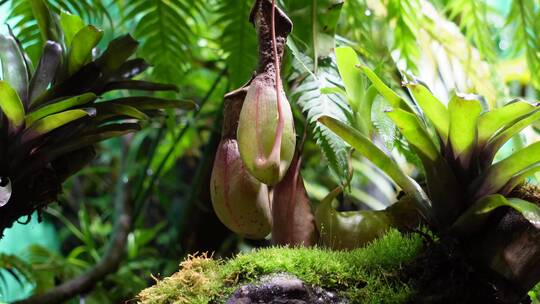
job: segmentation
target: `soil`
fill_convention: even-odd
[[[512,304],[531,303],[529,296],[524,292],[520,291],[503,278],[498,275],[471,263],[471,259],[457,240],[452,238],[445,238],[435,241],[426,235],[426,247],[424,252],[411,263],[405,267],[401,275],[404,281],[410,280],[417,293],[410,303],[469,303]]]

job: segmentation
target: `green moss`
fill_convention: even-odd
[[[140,303],[207,303],[212,300],[223,301],[237,286],[257,280],[260,276],[277,272],[286,272],[295,275],[307,283],[338,291],[355,303],[402,303],[407,301],[414,291],[397,276],[402,265],[412,260],[422,249],[422,241],[419,235],[403,235],[393,229],[386,235],[364,248],[346,252],[342,251],[333,251],[317,248],[313,249],[301,248],[270,248],[256,250],[250,253],[238,255],[234,260],[218,261],[202,257],[192,257],[181,264],[181,270],[172,276],[159,282],[153,287],[143,290],[139,296]]]
[[[181,303],[206,304],[212,296],[216,294],[219,289],[222,285],[218,271],[220,266],[220,262],[209,258],[205,255],[196,257],[191,256],[185,261],[180,264],[180,271],[165,279],[157,282],[154,287],[143,290],[139,295],[140,302],[145,303]]]
[[[539,283],[528,293],[531,299],[531,302],[534,304],[540,304],[540,283]]]

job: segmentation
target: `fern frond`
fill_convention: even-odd
[[[42,40],[39,28],[33,14],[30,2],[28,1],[10,1],[11,6],[9,15],[7,17],[8,24],[10,24],[16,34],[17,37],[26,48],[33,46],[37,48],[41,47]],[[30,51],[30,55],[32,55]]]
[[[296,50],[293,43],[289,43],[289,47],[293,50],[293,67],[294,71],[290,78],[295,84],[292,89],[291,101],[297,103],[305,114],[312,130],[313,136],[316,142],[320,148],[330,167],[340,180],[342,184],[346,184],[349,176],[348,159],[348,152],[350,148],[337,136],[331,131],[317,121],[318,118],[323,115],[331,116],[342,121],[346,122],[351,115],[351,110],[346,100],[341,96],[337,94],[322,94],[321,89],[329,87],[333,87],[341,82],[337,71],[337,67],[333,59],[324,61],[323,64],[319,64],[316,76],[310,72],[314,65],[312,59]]]
[[[469,41],[471,41],[478,50],[486,59],[490,60],[494,59],[496,55],[494,42],[491,38],[492,36],[489,27],[489,22],[487,18],[490,8],[486,2],[482,0],[456,0],[454,1],[449,1],[446,9],[448,10],[450,19],[459,19],[459,26]]]
[[[345,1],[343,8],[342,18],[345,21],[338,24],[340,26],[338,33],[356,42],[353,46],[360,54],[365,61],[372,63],[380,63],[383,61],[394,68],[394,63],[390,55],[390,51],[387,46],[384,39],[380,38],[381,28],[388,27],[387,21],[381,22],[380,18],[374,18],[374,13],[364,1]]]
[[[0,254],[0,271],[0,277],[1,281],[5,282],[5,275],[9,274],[12,277],[19,283],[22,284],[25,282],[34,282],[34,277],[32,271],[32,266],[18,257],[19,256],[4,254]]]
[[[404,60],[408,69],[415,71],[417,70],[416,61],[418,60],[420,53],[417,41],[417,34],[421,25],[422,17],[420,4],[418,0],[390,0],[388,6],[388,19],[395,22],[395,28],[393,32],[394,40],[394,44],[393,49],[398,50],[400,58]]]
[[[7,18],[9,24],[13,27],[17,37],[22,42],[25,47],[30,47],[33,45],[41,46],[42,41],[36,21],[33,15],[32,8],[29,0],[8,0],[11,6],[10,13]],[[108,8],[104,0],[46,0],[50,8],[57,13],[64,11],[80,16],[87,23],[92,24],[103,23],[105,18],[112,26],[112,19],[108,11]]]
[[[249,79],[256,68],[257,60],[257,45],[255,28],[248,21],[251,9],[252,1],[248,0],[218,0],[216,13],[218,18],[215,24],[223,28],[220,38],[218,40],[221,49],[225,52],[227,65],[231,86],[235,88],[242,85]]]
[[[512,8],[509,14],[508,23],[515,25],[514,40],[514,53],[518,53],[525,48],[525,53],[531,76],[532,84],[538,89],[540,89],[540,75],[538,72],[540,69],[540,18],[538,18],[540,11],[540,7],[536,0],[514,0],[512,3]]]
[[[152,72],[155,80],[170,82],[176,82],[188,67],[191,57],[191,46],[196,45],[193,40],[196,36],[194,32],[202,11],[203,4],[202,0],[172,0],[168,1],[158,0],[135,0],[124,3],[126,4],[124,21],[137,20],[134,35],[138,40],[143,41],[139,52],[155,67]]]

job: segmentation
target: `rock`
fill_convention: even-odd
[[[294,276],[289,274],[282,273],[269,275],[261,278],[259,282],[246,285],[239,287],[226,302],[226,304],[281,304],[345,304],[350,302],[339,297],[335,292],[329,291],[319,287],[306,285],[303,281]]]

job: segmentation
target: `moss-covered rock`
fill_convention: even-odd
[[[334,291],[352,303],[405,303],[415,294],[413,288],[399,274],[402,267],[413,260],[422,251],[423,245],[421,237],[415,234],[403,234],[393,229],[383,237],[363,248],[350,251],[334,251],[318,248],[271,248],[255,250],[249,253],[241,254],[230,260],[214,260],[204,255],[190,257],[180,265],[181,270],[170,277],[160,281],[153,287],[143,290],[139,296],[139,302],[148,304],[169,303],[222,303],[241,285],[258,281],[263,276],[274,273],[288,273],[295,276],[307,284]]]
[[[540,283],[539,283],[530,291],[529,291],[528,295],[530,296],[532,304],[540,304]]]

